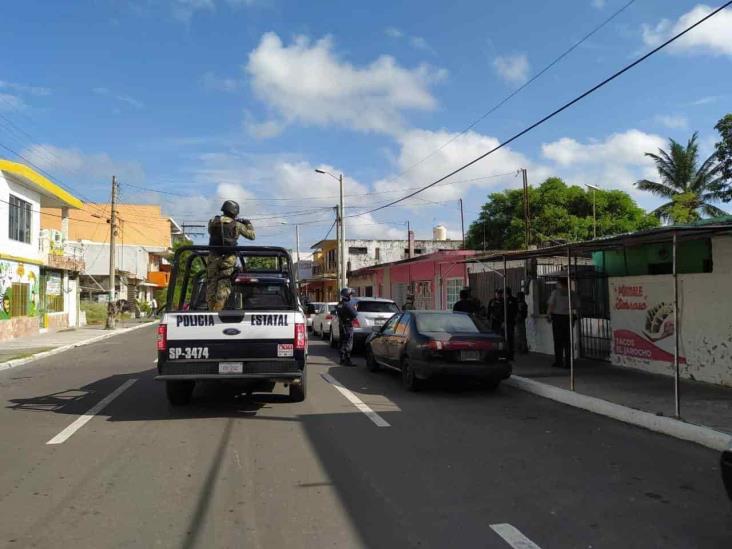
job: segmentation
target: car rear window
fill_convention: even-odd
[[[361,312],[382,313],[395,313],[399,311],[398,307],[393,303],[389,302],[367,301],[357,302],[356,307],[357,311]]]
[[[433,314],[426,314],[416,315],[416,321],[418,332],[466,333],[478,333],[479,330],[474,321],[468,315],[456,313],[437,313]]]

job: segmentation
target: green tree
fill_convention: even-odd
[[[720,134],[720,141],[715,144],[715,152],[716,158],[721,167],[722,176],[726,181],[727,186],[726,201],[732,200],[732,164],[732,114],[728,114],[720,119],[715,128]]]
[[[529,196],[531,223],[531,244],[586,240],[593,237],[592,191],[578,186],[568,186],[560,178],[552,177],[544,181],[538,188],[529,187]],[[472,249],[518,249],[525,246],[525,232],[523,208],[523,191],[519,189],[492,193],[482,208],[479,217],[471,224],[466,237],[466,245]],[[659,224],[658,220],[639,207],[627,193],[617,190],[595,191],[598,236],[605,236],[654,227]]]
[[[698,218],[704,215],[712,217],[726,215],[725,211],[713,205],[713,202],[718,202],[727,198],[721,164],[717,163],[715,153],[699,165],[697,136],[695,132],[685,147],[672,139],[669,139],[669,152],[659,148],[659,154],[645,153],[649,157],[653,159],[660,178],[660,183],[644,179],[636,182],[637,188],[669,200],[651,212],[660,219],[681,223],[683,219],[691,219],[696,213]],[[689,195],[682,199],[673,200],[679,195]]]

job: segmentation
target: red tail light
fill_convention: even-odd
[[[328,320],[332,320],[333,316],[329,314],[325,316],[325,319]]]
[[[306,344],[306,325],[303,323],[295,323],[294,346],[294,350],[305,350]]]
[[[431,339],[433,340],[430,340],[426,343],[420,346],[423,350],[424,349],[432,351],[439,351],[443,349],[443,343],[442,341]]]
[[[358,319],[359,318],[354,318],[352,322],[352,327],[356,328],[360,328],[360,323]]]
[[[157,330],[157,351],[167,351],[167,324],[159,324]]]

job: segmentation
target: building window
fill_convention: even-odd
[[[28,202],[12,195],[9,195],[9,237],[10,239],[26,243],[31,243],[31,204]]]
[[[365,255],[369,252],[367,247],[349,247],[348,250],[349,254],[354,255]]]
[[[377,247],[375,249],[375,260],[380,260],[380,249],[381,248]]]
[[[13,317],[28,316],[30,285],[26,283],[12,283],[11,287],[11,291],[10,316]]]
[[[47,275],[41,278],[41,292],[42,300],[45,299],[44,305],[47,312],[51,313],[64,311],[64,298],[62,286],[62,275],[59,273],[48,273]]]
[[[464,282],[462,278],[453,278],[447,280],[447,309],[450,310],[452,309],[454,304],[459,300],[459,294],[461,289],[463,288]]]
[[[368,286],[366,287],[365,288],[365,294],[364,292],[365,297],[373,297],[373,286]]]

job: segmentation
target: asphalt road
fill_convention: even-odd
[[[717,453],[504,387],[494,393],[458,384],[411,394],[402,390],[397,376],[387,372],[371,374],[362,366],[347,369],[332,363],[336,353],[312,339],[307,402],[285,403],[281,393],[246,399],[223,385],[198,386],[193,405],[182,409],[169,408],[162,385],[154,380],[154,329],[150,327],[0,373],[0,547],[232,547],[281,548],[512,547],[527,547],[526,538],[541,548],[732,548],[732,506],[722,490]],[[85,424],[79,417],[112,394],[118,395]]]

